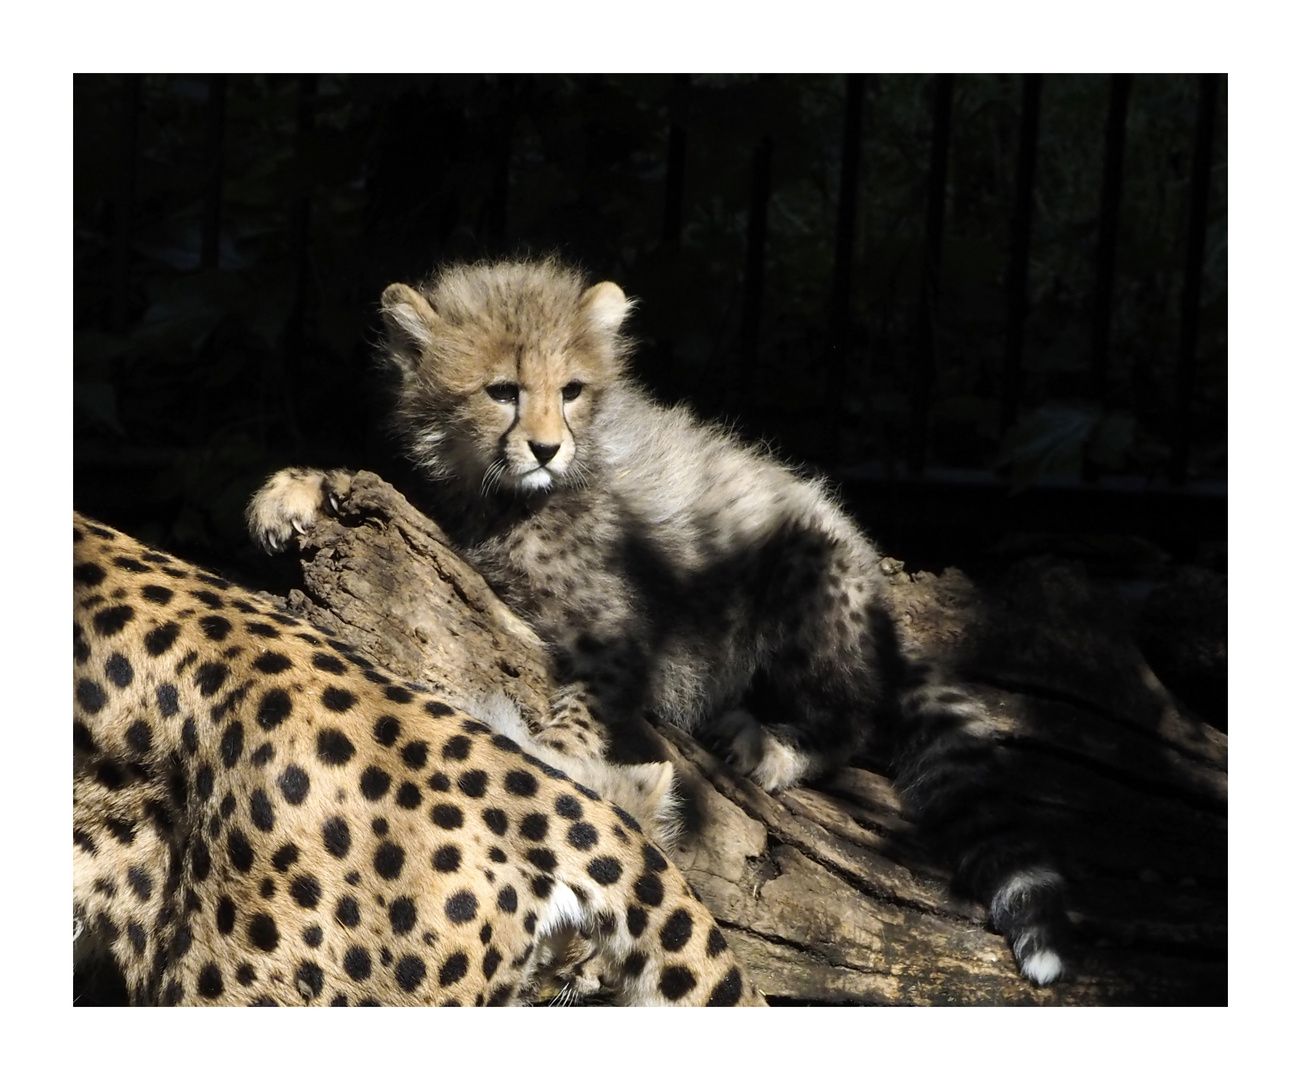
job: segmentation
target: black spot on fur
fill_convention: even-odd
[[[376,850],[373,861],[375,872],[387,880],[396,879],[401,873],[405,858],[405,853],[401,847],[391,842],[386,841],[380,844]]]
[[[369,952],[363,947],[359,945],[350,946],[344,955],[343,964],[345,972],[355,981],[359,982],[369,978],[372,972],[372,962]]]
[[[165,683],[158,686],[156,690],[156,699],[160,713],[165,718],[169,718],[179,711],[178,689],[171,683]]]
[[[337,656],[322,652],[315,652],[312,657],[312,663],[315,668],[334,674],[343,674],[347,669],[347,664]]]
[[[274,919],[268,914],[259,912],[250,919],[248,930],[248,938],[251,944],[260,949],[267,952],[272,952],[278,947],[280,935]]]
[[[351,929],[356,928],[360,923],[360,911],[356,899],[351,896],[344,896],[336,903],[335,918],[344,926]]]
[[[387,772],[375,766],[371,766],[364,770],[361,776],[359,786],[362,795],[369,801],[377,801],[387,793],[391,785],[391,777]]]
[[[618,860],[609,856],[603,856],[592,860],[587,867],[588,874],[597,882],[604,885],[609,885],[618,881],[622,874],[622,866]]]
[[[83,678],[78,681],[76,688],[76,698],[78,703],[87,713],[94,715],[100,712],[108,702],[108,697],[102,686],[93,680]]]
[[[263,674],[271,675],[280,673],[292,667],[292,661],[283,654],[275,652],[266,652],[257,658],[252,665],[254,669]]]
[[[233,866],[241,872],[246,872],[251,868],[254,858],[254,851],[245,834],[238,828],[232,828],[227,837],[227,852]]]
[[[332,686],[327,688],[321,695],[321,703],[332,712],[345,712],[356,704],[357,698],[352,692],[341,687]]]
[[[418,770],[425,768],[428,755],[428,745],[422,741],[413,741],[402,747],[401,756],[405,764],[411,769]]]
[[[92,617],[92,622],[97,633],[103,637],[110,637],[118,634],[134,616],[134,609],[127,605],[118,605],[98,612]]]
[[[414,992],[425,979],[427,971],[425,963],[419,957],[408,954],[400,958],[394,968],[394,976],[400,988],[409,993]],[[457,953],[460,958],[464,961],[463,954]]]
[[[292,710],[292,702],[287,692],[283,689],[275,688],[264,693],[261,697],[257,711],[257,720],[262,729],[270,731],[279,726],[289,715]]]
[[[74,564],[74,581],[89,587],[93,587],[101,583],[106,576],[106,571],[98,565],[93,563]]]
[[[224,982],[220,969],[215,963],[209,962],[203,966],[198,975],[197,982],[197,989],[199,994],[204,997],[213,1000],[221,996],[224,990]]]
[[[438,871],[446,873],[454,872],[461,866],[461,853],[458,846],[450,844],[438,848],[434,853],[431,860],[433,868]]]
[[[249,813],[251,822],[262,832],[270,832],[274,827],[275,820],[274,813],[269,797],[263,788],[256,788],[250,797],[250,806]]]
[[[740,1000],[743,988],[743,983],[739,969],[733,966],[726,975],[715,987],[706,1002],[706,1006],[724,1006],[728,1007],[737,1005]]]
[[[324,845],[327,851],[336,858],[344,858],[348,853],[351,846],[350,830],[347,822],[341,817],[332,817],[323,824],[322,831]]]
[[[299,965],[294,975],[294,981],[295,985],[306,1000],[313,1000],[320,995],[324,982],[324,975],[320,966],[313,962],[307,961]]]
[[[232,628],[231,623],[222,616],[214,615],[200,617],[199,624],[205,636],[210,640],[219,642],[225,640]]]
[[[580,850],[585,851],[589,850],[598,842],[599,836],[595,827],[586,822],[577,822],[568,829],[567,838],[570,845]]]
[[[341,766],[351,760],[355,753],[355,749],[352,743],[343,732],[336,728],[326,728],[317,733],[317,755],[319,760],[328,765]]]
[[[125,688],[131,685],[134,678],[134,672],[132,666],[125,656],[115,652],[107,660],[105,664],[105,675],[113,683],[120,688]]]
[[[696,978],[688,968],[678,965],[671,965],[663,969],[659,983],[660,993],[667,999],[671,1001],[679,1000],[692,990],[697,984]]]
[[[315,877],[309,874],[304,874],[294,878],[290,885],[290,894],[299,907],[311,909],[316,908],[321,900],[322,890],[320,883]]]
[[[431,810],[430,816],[433,823],[444,829],[459,829],[463,824],[463,814],[459,807],[453,804],[441,803],[434,806]]]
[[[305,800],[310,788],[310,781],[308,776],[300,767],[291,764],[283,770],[278,780],[278,785],[286,801],[293,805],[299,805]]]
[[[662,903],[664,894],[662,882],[658,876],[653,874],[645,874],[638,878],[634,886],[634,892],[639,902],[651,907],[657,907]]]
[[[627,915],[627,923],[630,934],[635,938],[639,938],[645,930],[648,919],[646,911],[640,907],[633,905],[628,908]]]
[[[221,756],[224,765],[228,768],[233,767],[242,755],[244,743],[244,732],[243,725],[237,720],[228,725],[223,733],[220,745]]]
[[[300,853],[296,844],[286,843],[275,852],[272,859],[272,865],[277,871],[284,872],[299,859]]]
[[[131,749],[141,756],[147,755],[151,749],[153,740],[152,730],[146,722],[137,720],[130,725],[125,734],[126,742]]]
[[[408,933],[414,928],[416,921],[416,908],[414,900],[409,897],[399,897],[389,907],[389,920],[394,933],[401,935]]]
[[[449,897],[444,906],[444,910],[449,920],[454,924],[463,924],[471,921],[476,917],[478,910],[478,900],[470,891],[460,890]]]
[[[395,744],[401,733],[401,725],[397,718],[390,715],[384,715],[377,720],[374,726],[374,737],[377,742],[389,748]]]
[[[536,778],[529,772],[522,770],[511,770],[506,775],[504,783],[505,790],[513,795],[524,797],[530,797],[536,794],[538,786]]]
[[[447,986],[458,982],[468,972],[468,957],[462,952],[456,952],[445,961],[439,972],[439,986]],[[422,973],[423,975],[423,964],[421,964]]]
[[[660,941],[665,950],[669,952],[677,952],[682,950],[690,940],[693,929],[693,919],[689,912],[684,909],[680,908],[673,912],[665,922],[660,932]]]
[[[161,656],[172,648],[180,632],[180,626],[175,622],[169,622],[148,632],[144,638],[144,644],[147,652],[154,657]]]
[[[215,694],[229,676],[230,672],[226,664],[218,662],[205,662],[195,671],[194,683],[203,697],[210,697]]]
[[[471,741],[467,736],[457,735],[449,739],[444,745],[441,752],[444,760],[464,760],[469,756]]]

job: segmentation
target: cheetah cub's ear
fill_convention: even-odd
[[[381,300],[381,308],[387,334],[388,356],[405,373],[409,373],[432,341],[433,335],[441,321],[425,297],[407,285],[395,282],[384,290]]]
[[[608,280],[594,285],[585,292],[582,298],[583,309],[589,316],[597,327],[605,332],[612,333],[618,330],[632,306],[632,302],[628,299],[618,285]]]

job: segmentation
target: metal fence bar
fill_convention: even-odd
[[[861,147],[864,93],[866,82],[864,74],[848,74],[845,79],[845,91],[842,132],[841,159],[835,228],[835,241],[830,300],[828,377],[824,398],[829,417],[837,417],[842,403],[846,371],[845,351],[847,346]],[[831,423],[833,439],[838,425]]]
[[[1026,74],[1022,78],[1022,102],[1007,284],[1007,321],[1000,420],[1000,430],[1005,433],[1015,421],[1021,392],[1025,321],[1028,310],[1027,284],[1035,173],[1043,79],[1041,75]]]
[[[226,75],[210,75],[208,81],[208,94],[204,156],[204,184],[202,200],[200,267],[204,269],[215,269],[219,263],[219,255],[227,82]]]
[[[910,433],[907,465],[910,473],[920,475],[925,463],[931,393],[935,375],[934,321],[938,302],[942,261],[944,220],[946,208],[948,154],[950,139],[955,77],[950,74],[936,75],[933,94],[931,150],[928,174],[926,216],[919,315],[919,336],[916,360],[912,368]]]
[[[125,331],[129,319],[131,298],[132,230],[135,195],[137,152],[142,76],[126,74],[123,78],[120,100],[120,119],[118,139],[117,181],[114,200],[113,219],[111,304],[110,325],[115,332]]]
[[[668,110],[669,114],[669,128],[661,241],[666,246],[675,248],[680,244],[684,218],[686,135],[684,120],[691,88],[690,74],[674,74],[672,81]]]
[[[1099,403],[1105,405],[1109,400],[1107,388],[1116,250],[1123,179],[1127,116],[1133,81],[1131,74],[1116,74],[1110,80],[1104,152],[1103,179],[1099,217],[1092,319],[1091,350],[1092,391]]]
[[[758,349],[764,290],[764,268],[767,233],[767,215],[771,192],[771,172],[773,152],[773,137],[765,133],[753,151],[752,160],[739,347],[738,398],[733,404],[742,408],[748,403],[751,395],[758,363]]]
[[[1172,444],[1171,481],[1178,486],[1187,480],[1190,452],[1190,414],[1195,382],[1198,329],[1206,237],[1212,149],[1214,139],[1219,75],[1201,75],[1199,79],[1199,90],[1189,202],[1187,241],[1177,351],[1175,422]]]

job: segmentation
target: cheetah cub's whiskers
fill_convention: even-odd
[[[420,287],[391,284],[381,298],[387,337],[382,352],[396,384],[393,418],[411,458],[431,480],[428,508],[464,557],[552,648],[556,680],[566,685],[573,712],[612,727],[643,709],[721,742],[740,771],[771,792],[804,782],[850,759],[868,745],[895,749],[899,786],[909,813],[949,856],[960,883],[990,907],[993,924],[1008,937],[1027,977],[1045,983],[1060,972],[1062,879],[1043,876],[1029,895],[1012,888],[1019,876],[1049,865],[1027,832],[985,734],[967,725],[971,696],[903,662],[888,609],[880,554],[820,480],[807,477],[727,430],[653,401],[627,374],[631,344],[622,329],[632,304],[611,281],[589,286],[579,273],[552,260],[450,265]],[[249,514],[256,539],[275,549],[294,533],[294,502],[277,476],[254,497]]]
[[[340,641],[212,574],[74,513],[73,919],[75,965],[108,960],[120,970],[135,1005],[498,1005],[531,1003],[547,983],[558,980],[571,998],[601,989],[629,1005],[765,1005],[703,904],[633,815],[519,743],[428,692],[373,666]]]

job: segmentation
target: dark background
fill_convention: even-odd
[[[1224,570],[1227,534],[1227,248],[1226,79],[1222,76],[149,76],[82,76],[75,79],[75,244],[74,496],[77,507],[191,558],[257,575],[241,511],[266,474],[286,464],[370,467],[403,487],[410,478],[384,430],[384,385],[374,365],[380,291],[393,280],[417,281],[444,260],[555,252],[637,297],[638,376],[665,400],[683,399],[833,476],[871,534],[910,566],[989,566],[1041,551],[1083,559],[1096,576],[1157,577],[1186,562]]]

